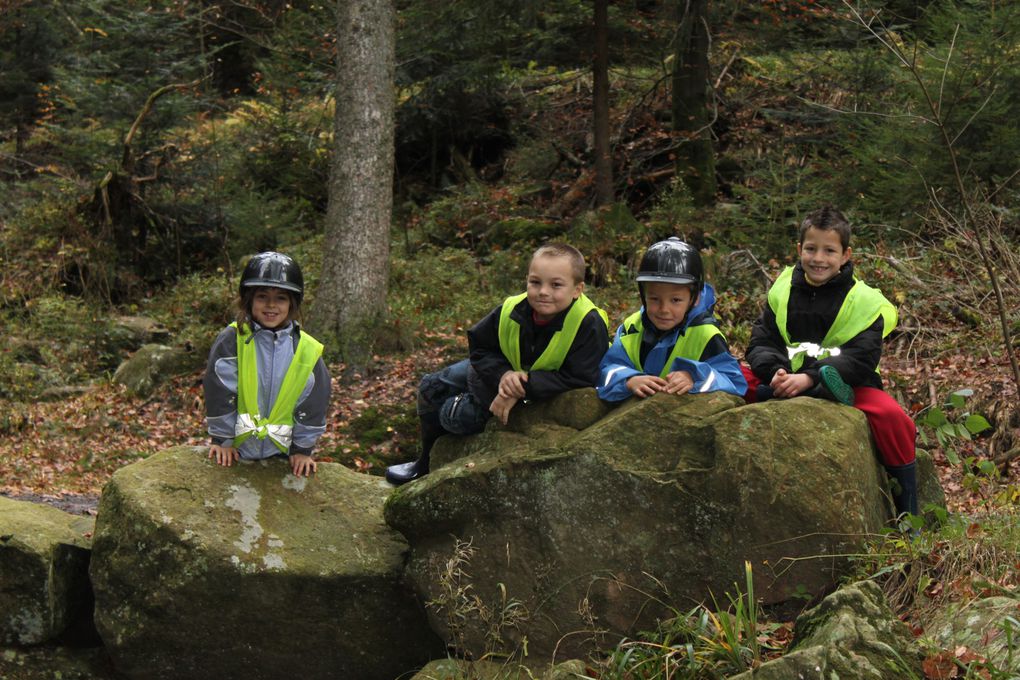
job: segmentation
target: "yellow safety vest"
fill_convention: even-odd
[[[718,327],[711,323],[697,325],[686,328],[684,333],[679,335],[673,349],[658,376],[664,378],[669,374],[671,366],[676,358],[683,358],[695,361],[699,361],[709,341],[714,337],[722,334]],[[639,370],[644,370],[640,358],[640,350],[643,334],[642,314],[639,310],[624,320],[621,342],[628,356],[635,367]]]
[[[516,306],[527,297],[526,292],[518,295],[509,297],[503,303],[500,314],[498,333],[500,349],[515,371],[536,370],[554,371],[560,368],[564,361],[575,338],[582,321],[592,309],[596,309],[608,329],[608,314],[597,306],[583,293],[571,306],[564,320],[562,328],[554,333],[547,347],[530,367],[522,367],[520,349],[520,324],[511,318],[511,313]]]
[[[883,320],[883,339],[893,330],[897,323],[897,313],[895,308],[880,291],[855,278],[855,282],[848,293],[836,317],[819,346],[812,343],[793,343],[787,330],[788,308],[794,267],[787,267],[778,277],[768,293],[768,303],[775,315],[778,329],[787,347],[793,371],[798,371],[803,364],[806,357],[823,358],[833,355],[835,350],[869,327],[881,316]]]
[[[293,433],[293,414],[299,398],[316,363],[322,354],[324,346],[302,330],[290,365],[285,373],[280,390],[268,416],[264,417],[259,413],[258,384],[256,350],[254,344],[247,342],[251,335],[250,329],[246,324],[239,330],[236,322],[230,325],[237,331],[238,394],[237,408],[238,416],[235,432],[234,447],[238,446],[253,435],[261,439],[268,437],[284,454],[289,451]]]

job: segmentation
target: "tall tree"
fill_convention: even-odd
[[[610,137],[609,114],[608,42],[608,0],[595,0],[594,23],[595,46],[593,64],[593,131],[595,162],[596,204],[600,206],[611,204],[615,200],[614,191]]]
[[[677,0],[678,28],[672,83],[672,105],[673,127],[680,137],[680,144],[677,156],[677,173],[691,192],[695,205],[705,206],[713,204],[716,190],[715,173],[715,161],[710,132],[711,123],[710,106],[713,94],[710,82],[709,59],[710,38],[707,21],[708,0]]]
[[[389,237],[393,198],[392,191],[394,152],[394,50],[395,12],[392,0],[337,0],[337,78],[333,157],[330,175],[323,268],[311,322],[318,335],[334,343],[349,372],[365,370],[371,356],[374,332],[385,314],[388,275]]]

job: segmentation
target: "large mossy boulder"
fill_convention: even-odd
[[[156,344],[146,344],[120,365],[115,372],[113,378],[114,382],[125,385],[130,391],[140,396],[149,396],[162,383],[175,376],[185,374],[199,367],[204,359],[195,352],[180,348]]]
[[[161,452],[117,471],[102,493],[94,542],[91,573],[96,595],[96,624],[118,671],[132,678],[158,679],[349,678],[389,680],[441,653],[441,644],[428,627],[423,608],[401,581],[408,546],[401,536],[383,523],[382,506],[391,488],[378,478],[360,475],[335,464],[322,463],[313,478],[295,478],[283,458],[222,468],[207,460],[205,449],[182,447]]]
[[[0,644],[34,645],[60,638],[88,636],[91,630],[92,594],[88,579],[88,569],[94,520],[90,517],[75,516],[44,505],[0,497]]]
[[[5,680],[118,680],[102,647],[73,647],[44,645],[27,648],[0,648],[0,679]]]
[[[635,634],[672,607],[685,612],[693,602],[726,602],[725,594],[744,582],[744,562],[751,563],[756,595],[769,604],[829,592],[867,536],[880,530],[891,515],[884,475],[872,449],[866,420],[860,411],[820,400],[801,398],[745,406],[738,398],[721,393],[677,396],[663,394],[626,403],[599,420],[575,421],[580,430],[540,414],[576,413],[570,402],[592,400],[593,390],[579,390],[512,420],[506,429],[493,424],[478,437],[442,438],[437,445],[439,467],[428,476],[399,488],[386,503],[386,520],[406,537],[413,548],[408,575],[422,598],[445,604],[433,612],[433,626],[450,643],[478,655],[491,651],[491,622],[451,596],[448,564],[460,544],[460,584],[491,611],[511,602],[528,617],[500,635],[510,646],[526,639],[529,651],[540,658],[558,646],[559,655],[584,656],[593,629],[608,631],[609,637]]]
[[[914,641],[906,625],[892,612],[880,588],[871,581],[862,581],[842,588],[828,596],[818,605],[799,616],[795,624],[794,643],[783,657],[764,664],[753,671],[734,676],[731,680],[786,680],[798,678],[837,678],[841,680],[898,680],[922,677],[920,649]]]

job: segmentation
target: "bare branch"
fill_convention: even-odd
[[[998,89],[996,85],[992,91],[980,106],[970,117],[956,134],[951,141],[954,145],[959,138],[968,128],[973,121],[987,105]]]
[[[939,88],[937,115],[941,115],[945,82],[947,77],[954,50],[960,27],[958,23],[955,27],[953,36],[950,45],[949,52],[946,57]]]

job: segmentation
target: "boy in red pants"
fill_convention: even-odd
[[[759,384],[749,396],[749,401],[804,396],[826,397],[857,408],[865,413],[880,457],[889,475],[898,482],[899,490],[893,495],[897,513],[918,514],[915,451],[916,428],[913,421],[890,395],[884,392],[878,369],[883,340],[897,324],[896,308],[878,291],[854,277],[850,243],[851,227],[844,215],[828,205],[807,215],[800,227],[797,264],[783,271],[768,292],[767,304],[754,325],[746,357]]]

